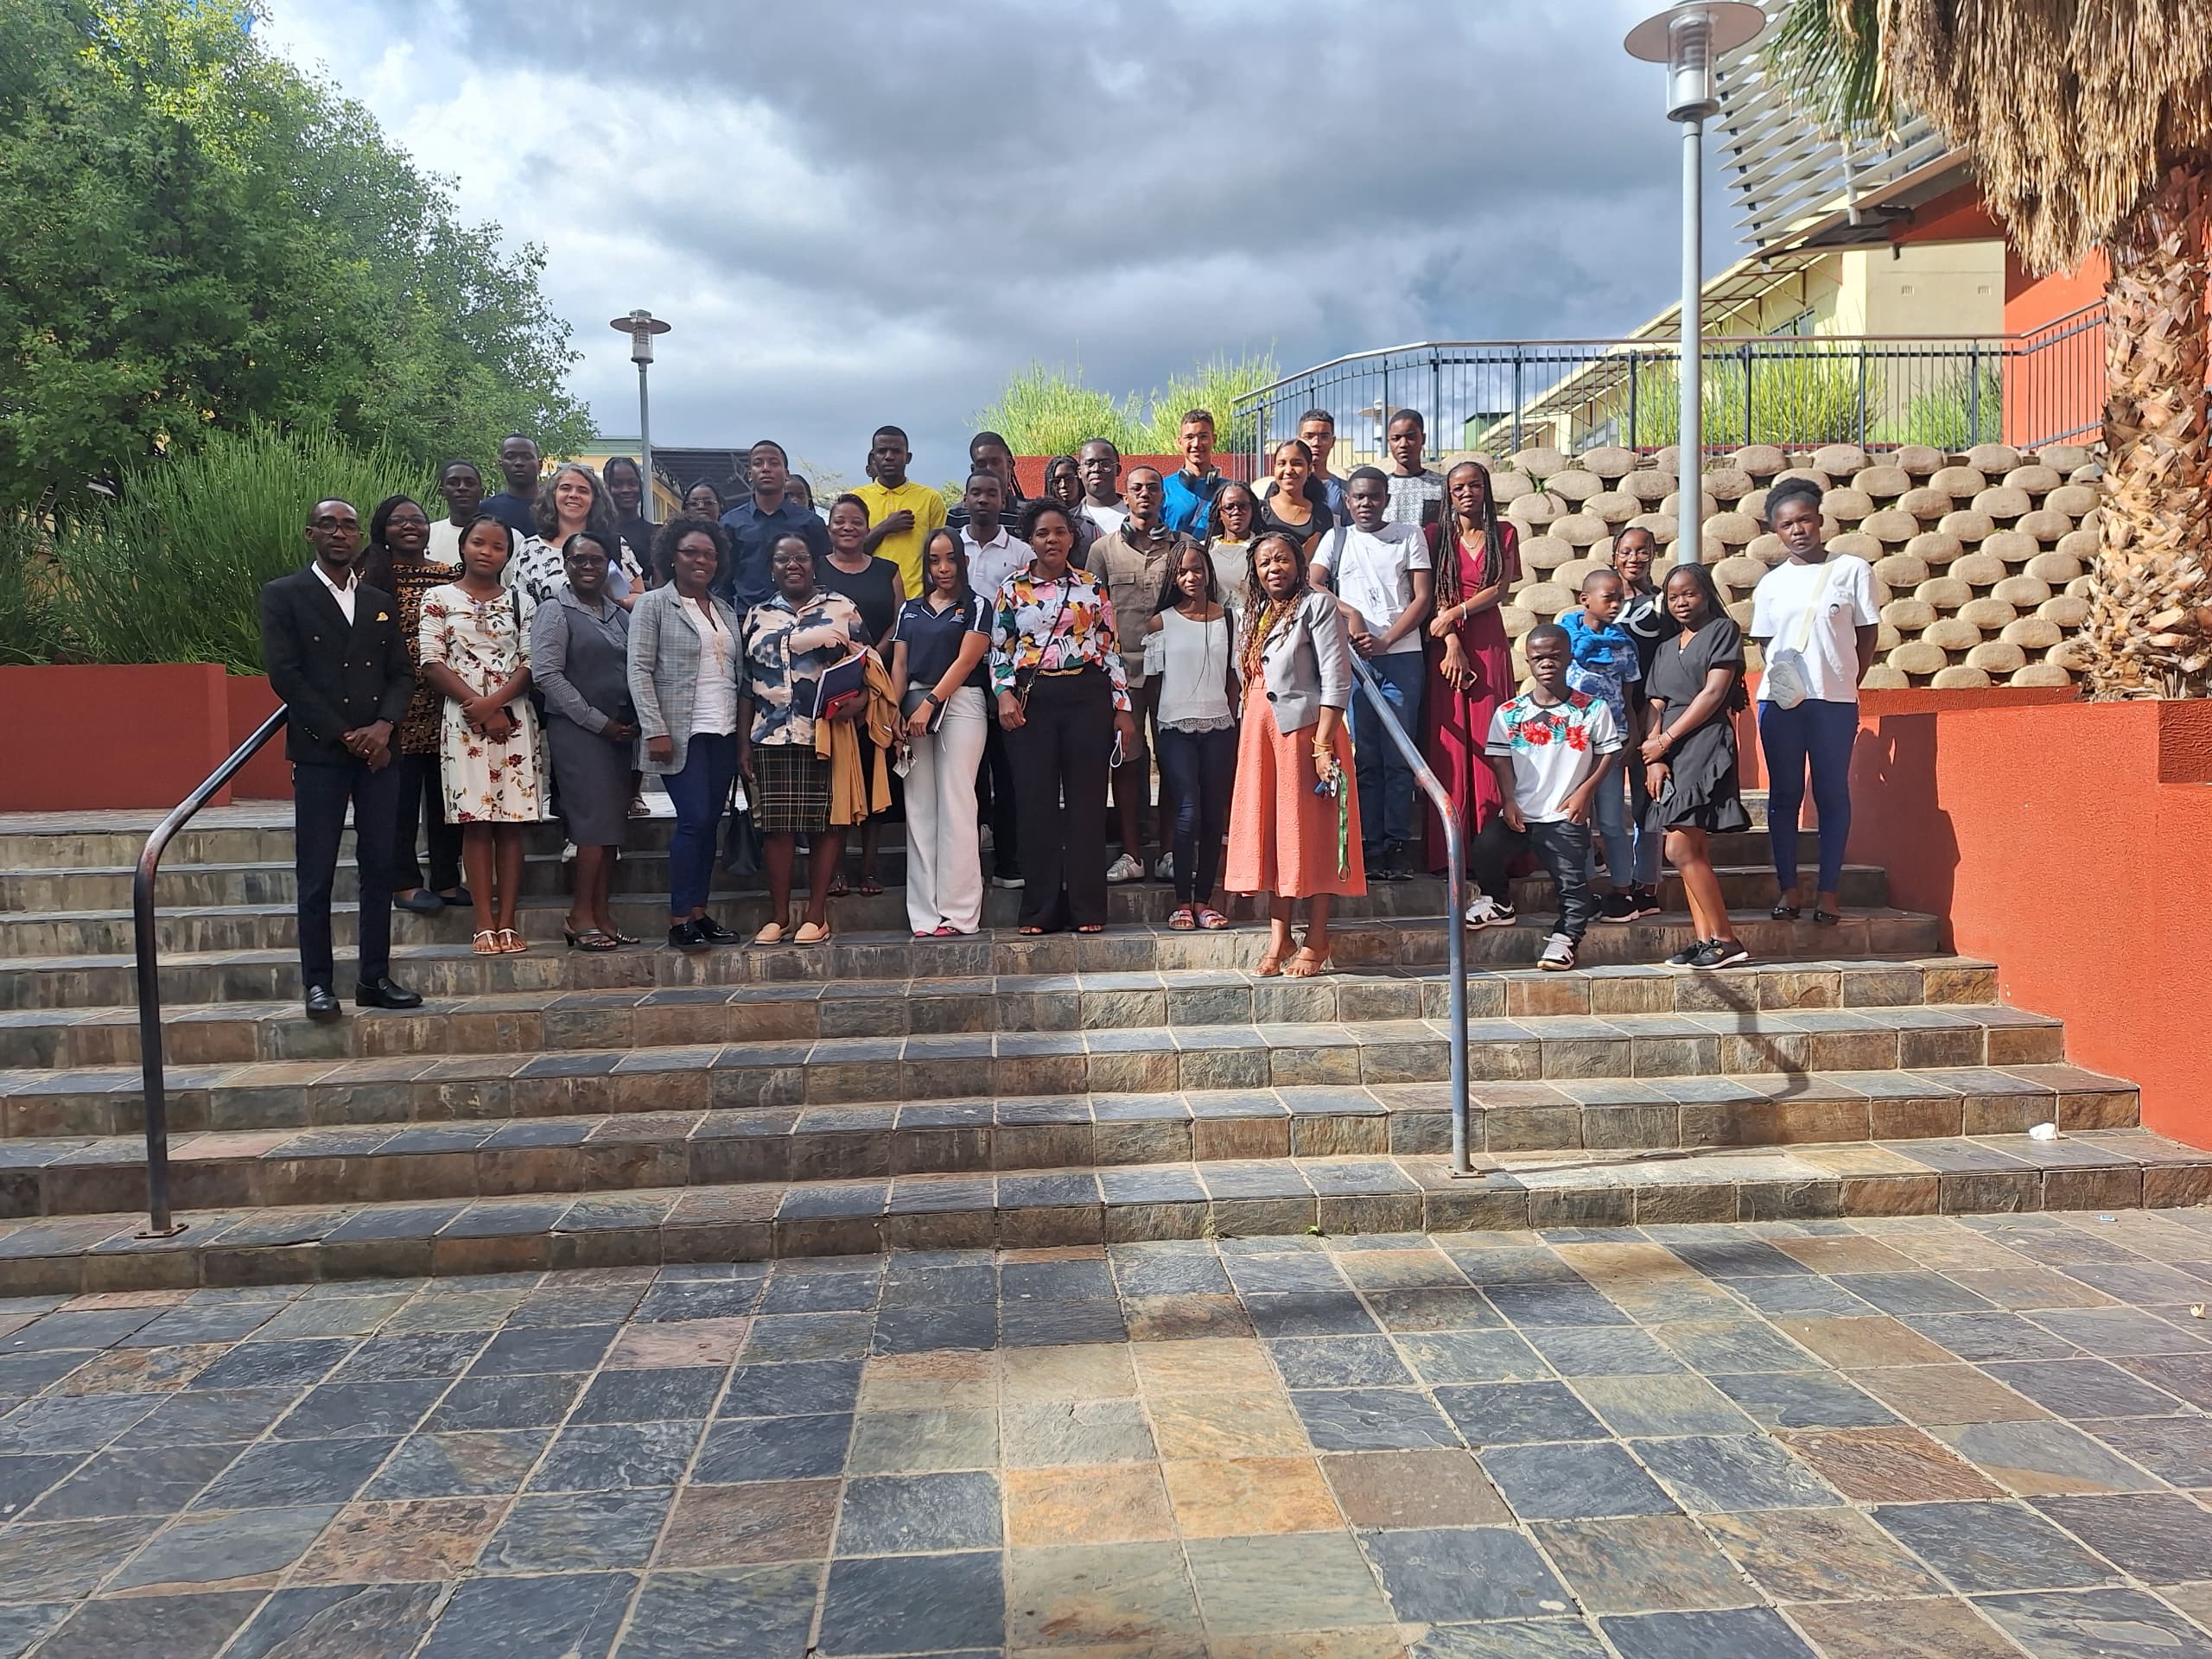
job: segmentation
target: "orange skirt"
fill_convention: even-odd
[[[1230,891],[1295,899],[1320,895],[1357,896],[1366,893],[1352,748],[1347,728],[1341,722],[1333,746],[1340,770],[1340,800],[1348,818],[1343,827],[1345,864],[1339,869],[1339,799],[1315,793],[1318,777],[1313,755],[1313,728],[1285,735],[1276,726],[1273,708],[1262,696],[1248,696],[1241,732],[1224,883]]]

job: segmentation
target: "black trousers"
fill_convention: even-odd
[[[378,771],[356,760],[339,764],[296,763],[292,770],[296,809],[296,864],[298,893],[297,927],[304,985],[334,989],[331,903],[338,855],[349,803],[354,817],[357,867],[359,872],[359,978],[371,981],[389,972],[393,862],[398,826],[399,771],[396,761]]]
[[[1019,816],[1024,877],[1020,925],[1046,928],[1102,925],[1107,921],[1105,808],[1114,717],[1111,686],[1104,671],[1093,669],[1075,675],[1037,677],[1028,701],[1024,725],[1007,734]]]
[[[1020,871],[1020,836],[1014,766],[1008,745],[1009,734],[1000,727],[996,718],[995,696],[987,692],[989,707],[986,746],[978,776],[979,798],[988,798],[987,820],[992,828],[994,842],[993,873],[1008,875]]]
[[[1588,877],[1592,832],[1589,825],[1564,822],[1529,823],[1524,832],[1510,830],[1502,811],[1492,817],[1471,845],[1468,855],[1469,874],[1482,893],[1503,903],[1510,899],[1509,866],[1532,850],[1554,880],[1559,909],[1554,931],[1579,944],[1597,907],[1589,890]]]
[[[441,757],[435,753],[397,755],[392,765],[397,774],[397,828],[392,874],[393,890],[405,891],[425,887],[442,892],[460,887],[461,830],[445,817]],[[427,881],[416,856],[416,828],[427,823],[429,876]]]

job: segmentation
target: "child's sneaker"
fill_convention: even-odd
[[[1599,903],[1599,920],[1602,922],[1621,924],[1632,922],[1642,913],[1631,892],[1622,888],[1606,895]]]
[[[1539,969],[1549,971],[1561,971],[1571,969],[1575,964],[1576,954],[1574,943],[1564,933],[1555,933],[1548,937],[1537,963]]]
[[[1465,925],[1477,930],[1492,926],[1511,925],[1517,922],[1517,912],[1510,904],[1487,895],[1478,895],[1469,906],[1465,914]]]
[[[1110,884],[1120,885],[1143,880],[1144,868],[1138,859],[1125,851],[1109,865],[1105,874],[1105,880]]]
[[[1638,918],[1649,917],[1662,913],[1656,887],[1645,887],[1632,889],[1632,895],[1636,907],[1635,914]]]

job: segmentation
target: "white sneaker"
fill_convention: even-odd
[[[561,860],[564,862],[573,861],[577,856],[577,847],[573,842],[566,842],[561,855]]]
[[[1142,880],[1144,874],[1143,868],[1138,859],[1125,852],[1109,867],[1105,879],[1110,884],[1124,884]]]
[[[1172,853],[1163,853],[1155,864],[1154,869],[1154,879],[1162,882],[1171,882],[1174,877],[1173,858]]]
[[[991,886],[1001,889],[1020,890],[1025,887],[1025,878],[1018,874],[995,874],[991,879]]]
[[[1574,967],[1576,957],[1574,943],[1562,933],[1554,933],[1548,938],[1537,964],[1541,970],[1563,971]]]
[[[1497,925],[1510,925],[1517,922],[1517,912],[1511,905],[1487,895],[1478,895],[1469,906],[1465,914],[1465,924],[1472,930]]]

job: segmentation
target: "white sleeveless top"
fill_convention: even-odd
[[[1159,677],[1160,690],[1156,718],[1160,726],[1188,732],[1228,729],[1236,724],[1226,685],[1232,665],[1233,639],[1230,620],[1226,614],[1205,623],[1193,621],[1171,607],[1160,612],[1160,629],[1147,637],[1146,677]]]

